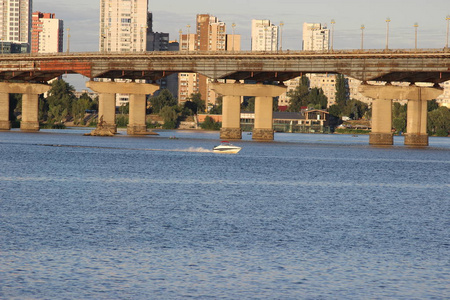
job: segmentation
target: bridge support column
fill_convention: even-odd
[[[380,142],[376,144],[377,140],[376,135],[382,126],[385,132],[387,128],[386,122],[391,127],[392,117],[392,108],[388,110],[388,105],[384,104],[385,106],[380,108],[378,102],[382,99],[389,99],[408,100],[407,123],[407,132],[405,138],[405,145],[424,146],[428,146],[427,123],[427,101],[436,98],[443,93],[443,89],[413,86],[394,86],[390,85],[382,86],[377,86],[361,85],[359,90],[364,96],[376,99],[373,103],[372,122],[372,131],[374,135],[373,140],[369,140],[371,144],[388,145],[383,143],[382,137],[379,137]]]
[[[273,140],[274,136],[273,131],[273,98],[282,94],[286,91],[286,86],[280,86],[257,84],[242,84],[237,82],[235,83],[213,83],[212,88],[215,92],[224,96],[222,119],[223,119],[221,134],[221,138],[236,138],[241,139],[242,137],[240,126],[240,98],[243,96],[251,96],[256,97],[255,102],[255,125],[252,138],[260,140]],[[233,100],[229,100],[234,96]]]
[[[132,135],[147,134],[146,123],[146,95],[139,95],[131,94],[129,100],[129,123],[127,127],[127,134]]]
[[[242,131],[240,127],[240,102],[241,96],[223,96],[222,109],[222,127],[220,131],[220,139],[242,139]]]
[[[39,106],[38,94],[22,94],[22,120],[20,124],[20,129],[24,131],[39,131],[39,121],[38,117],[39,111],[38,112]]]
[[[103,120],[113,133],[117,133],[117,128],[115,114],[115,93],[130,94],[130,101],[129,124],[127,127],[127,134],[133,135],[148,134],[152,134],[152,132],[147,132],[145,120],[146,102],[146,95],[152,94],[159,89],[158,85],[151,84],[130,82],[126,83],[118,82],[104,82],[90,81],[85,84],[86,86],[94,91],[99,93],[99,117],[103,116]]]
[[[11,123],[9,117],[9,108],[10,104],[9,99],[9,94],[7,93],[0,93],[0,130],[10,130],[11,128]]]
[[[372,131],[369,136],[369,145],[393,145],[392,120],[392,100],[382,99],[375,99],[372,103]]]
[[[22,120],[20,124],[20,129],[24,131],[39,131],[39,126],[38,111],[39,105],[38,96],[48,91],[52,87],[44,84],[28,83],[14,83],[0,82],[0,94],[3,94],[0,101],[8,101],[8,108],[6,113],[8,114],[7,121],[10,127],[9,112],[9,94],[12,93],[18,94],[22,94]],[[5,112],[0,113],[0,121],[4,121],[5,117],[1,117]]]
[[[254,127],[253,131],[252,138],[256,140],[274,140],[273,119],[273,97],[264,97],[258,96],[260,97],[255,97],[255,116]]]
[[[407,126],[405,138],[405,145],[416,146],[428,146],[427,120],[427,101],[415,100],[408,100],[407,111]]]
[[[115,93],[99,93],[99,119],[98,124],[102,123],[103,129],[109,130],[112,133],[117,133],[116,117],[115,112],[115,104],[116,100]]]

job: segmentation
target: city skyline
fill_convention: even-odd
[[[242,50],[251,50],[251,19],[269,19],[274,25],[284,24],[282,29],[283,49],[301,50],[302,42],[302,27],[304,22],[310,22],[326,24],[331,28],[331,20],[335,19],[334,30],[334,49],[360,49],[361,25],[364,24],[364,49],[381,49],[385,48],[386,30],[386,19],[390,17],[389,30],[389,48],[414,48],[414,24],[418,22],[418,48],[441,48],[445,46],[446,30],[446,15],[450,14],[450,9],[446,0],[431,0],[426,2],[414,0],[407,2],[381,0],[376,2],[365,0],[350,0],[337,2],[333,0],[311,1],[278,0],[276,5],[271,1],[266,0],[256,1],[245,1],[231,0],[226,3],[205,0],[177,1],[169,6],[165,3],[149,0],[149,10],[153,13],[154,31],[161,32],[169,32],[171,40],[178,40],[180,30],[187,33],[187,25],[195,25],[196,14],[212,14],[227,25],[227,32],[231,34],[231,23],[236,24],[235,33],[242,35]],[[34,0],[33,11],[56,13],[58,17],[64,20],[66,29],[70,27],[70,51],[98,51],[99,21],[99,1],[80,0],[75,1]],[[67,31],[64,37],[67,44]]]

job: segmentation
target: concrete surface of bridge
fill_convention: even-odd
[[[306,51],[258,52],[153,52],[131,53],[67,53],[45,54],[10,54],[0,56],[0,81],[3,81],[0,100],[0,129],[10,129],[7,99],[6,94],[18,92],[28,95],[28,99],[37,99],[37,93],[41,91],[37,84],[45,83],[52,79],[64,74],[80,74],[94,80],[98,78],[121,79],[145,79],[153,82],[171,74],[181,72],[199,73],[213,79],[250,80],[257,83],[260,90],[255,93],[255,85],[244,84],[230,89],[220,85],[215,84],[216,91],[224,95],[224,126],[221,133],[222,138],[240,138],[240,128],[236,124],[237,96],[257,96],[256,109],[262,110],[255,119],[255,125],[262,126],[253,137],[259,139],[273,139],[273,134],[266,134],[273,129],[266,126],[273,115],[265,111],[270,109],[265,98],[276,96],[282,93],[280,89],[263,86],[263,82],[281,82],[309,73],[337,73],[346,75],[362,81],[381,81],[389,83],[394,81],[409,82],[413,84],[418,82],[441,83],[450,79],[450,49],[436,50],[418,50],[359,50],[318,52]],[[391,139],[386,137],[391,126],[391,118],[388,113],[389,101],[400,96],[415,103],[408,112],[408,132],[415,136],[426,134],[426,120],[423,116],[423,103],[443,91],[431,88],[406,87],[400,92],[389,86],[383,86],[372,89],[363,87],[360,92],[374,99],[374,119],[375,129],[371,136],[371,144],[392,144]],[[133,83],[133,124],[129,124],[129,134],[142,134],[145,125],[142,121],[142,102],[143,96],[154,91],[155,87],[137,88],[137,83]],[[115,122],[108,112],[113,111],[111,98],[114,93],[125,93],[130,90],[131,85],[115,85],[113,90],[106,91],[101,85],[106,83],[88,83],[93,90],[100,93],[100,104],[102,116]],[[405,143],[413,145],[428,145],[428,138],[417,138],[405,139]],[[11,87],[10,82],[29,84],[18,90]],[[27,105],[35,108],[37,100],[26,100]],[[23,130],[37,130],[34,126],[23,126]],[[37,119],[33,109],[28,118],[33,120]]]

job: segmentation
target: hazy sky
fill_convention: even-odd
[[[207,13],[214,15],[227,24],[228,34],[232,32],[231,23],[236,23],[235,33],[242,35],[242,50],[250,50],[251,19],[270,19],[275,25],[283,21],[283,49],[301,49],[302,29],[303,22],[317,22],[330,24],[331,19],[335,19],[334,42],[334,49],[352,49],[360,47],[361,34],[360,25],[365,24],[364,39],[365,48],[385,48],[386,18],[390,16],[390,48],[414,48],[414,23],[418,22],[418,47],[423,48],[440,48],[445,45],[446,31],[446,15],[450,14],[450,0],[444,0],[297,0],[228,0],[224,1],[210,0],[171,0],[163,1],[149,0],[149,9],[153,14],[154,23],[153,27],[154,31],[170,33],[170,39],[178,39],[180,29],[186,32],[186,25],[190,24],[194,28],[196,14]],[[50,12],[55,13],[57,18],[63,19],[71,34],[70,51],[97,51],[99,30],[99,0],[33,0],[33,11]],[[65,35],[65,48],[67,43]]]
[[[381,49],[385,48],[386,30],[386,18],[390,17],[389,48],[414,48],[414,23],[418,22],[418,48],[444,48],[446,40],[446,15],[450,15],[450,0],[444,0],[252,0],[169,0],[163,1],[149,0],[149,9],[153,14],[153,30],[159,32],[169,32],[171,40],[178,39],[180,29],[187,33],[187,24],[191,25],[191,34],[195,24],[196,14],[212,14],[227,24],[227,33],[232,34],[232,23],[236,24],[235,33],[242,35],[242,50],[250,50],[251,19],[269,19],[275,24],[284,23],[282,37],[283,49],[300,50],[302,42],[302,26],[304,22],[314,22],[331,25],[330,21],[334,18],[334,49],[360,49],[361,35],[361,25],[365,24],[364,37],[364,49]],[[99,0],[33,0],[33,11],[38,11],[56,14],[56,18],[63,19],[65,28],[70,28],[70,51],[98,51],[99,21]],[[74,82],[75,87],[80,90],[84,84]],[[64,50],[67,45],[67,32],[66,30]]]

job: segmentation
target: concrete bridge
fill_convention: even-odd
[[[415,86],[416,82],[441,83],[450,79],[450,50],[362,50],[318,52],[314,51],[254,52],[171,52],[101,53],[13,54],[0,56],[0,120],[0,129],[11,129],[8,117],[9,102],[8,93],[24,93],[22,130],[38,130],[37,95],[49,89],[45,82],[64,74],[81,74],[91,79],[86,86],[99,93],[99,114],[103,116],[103,120],[115,131],[114,98],[115,93],[130,93],[130,122],[128,126],[128,134],[145,134],[145,94],[152,94],[159,87],[153,84],[105,82],[93,81],[97,78],[124,79],[143,79],[153,81],[177,72],[193,72],[202,74],[213,79],[253,80],[258,84],[213,84],[213,89],[218,93],[223,95],[223,122],[220,137],[230,139],[241,139],[241,133],[238,114],[240,96],[255,96],[255,120],[254,139],[269,140],[273,139],[272,119],[272,97],[281,95],[286,89],[282,82],[309,73],[339,73],[364,81],[379,81],[388,82],[387,86],[361,86],[361,94],[373,98],[373,120],[370,144],[393,144],[391,129],[391,105],[393,99],[406,99],[411,102],[408,106],[408,135],[404,142],[409,145],[428,145],[428,137],[426,131],[426,101],[434,99],[443,91],[436,86],[427,88]],[[392,81],[410,82],[412,86],[406,87],[389,86]],[[280,82],[279,86],[262,84],[275,81]]]

